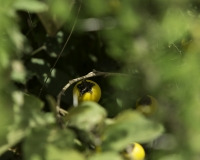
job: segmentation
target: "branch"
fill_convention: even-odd
[[[82,80],[85,79],[92,77],[103,76],[107,77],[108,76],[131,76],[131,75],[119,73],[103,72],[98,71],[94,70],[93,71],[88,73],[87,75],[74,79],[70,80],[69,83],[66,84],[58,95],[57,97],[57,101],[56,110],[58,115],[60,114],[64,116],[64,115],[68,114],[68,112],[61,108],[60,107],[61,96],[65,94],[64,93],[72,84]]]

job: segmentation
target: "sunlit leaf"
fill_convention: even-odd
[[[44,104],[40,99],[32,95],[25,95],[24,100],[24,107],[27,108],[34,110],[37,110],[42,109],[42,108]]]
[[[180,38],[187,30],[188,29],[187,20],[188,17],[187,16],[184,12],[179,9],[170,8],[166,14],[164,20],[163,18],[163,23],[162,25],[167,38],[169,42],[170,43],[171,43],[176,40]]]
[[[23,149],[26,159],[30,159],[31,160],[35,158],[35,156],[40,157],[40,158],[45,157],[48,159],[66,159],[66,156],[77,157],[79,160],[81,156],[80,155],[80,154],[75,151],[71,149],[69,149],[73,146],[74,142],[74,136],[72,132],[68,130],[60,130],[53,127],[45,128],[39,127],[37,128],[32,130],[25,140],[25,143]],[[72,153],[67,152],[70,150],[71,151],[72,150]],[[34,152],[31,151],[35,150],[34,151]]]
[[[75,107],[70,110],[69,109],[69,113],[66,117],[67,122],[68,120],[68,126],[76,128],[82,130],[86,131],[90,131],[99,125],[101,125],[106,117],[106,112],[104,108],[98,104],[99,103],[87,101],[82,103],[77,107]]]
[[[96,154],[90,157],[88,160],[103,160],[107,159],[112,160],[123,160],[122,156],[119,156],[121,155],[116,153],[110,152],[105,153],[107,152],[104,153]]]
[[[57,159],[61,160],[72,159],[81,160],[85,160],[84,156],[80,153],[75,150],[71,149],[64,149],[56,148],[56,147],[52,145],[48,145],[47,149],[46,158],[49,160],[53,160]]]
[[[21,62],[17,61],[13,61],[15,62],[12,62],[12,68],[13,70],[11,74],[12,79],[19,82],[24,83],[25,83],[25,78],[26,74],[25,69]]]
[[[26,135],[26,130],[18,129],[18,130],[15,128],[9,132],[8,133],[6,138],[7,142],[0,146],[0,155],[6,151],[10,148],[12,147],[21,141]]]
[[[172,154],[174,155],[169,155],[161,158],[158,160],[185,160],[185,158],[179,154]]]
[[[20,10],[25,10],[29,12],[39,12],[47,10],[48,6],[44,3],[40,1],[34,0],[28,0],[30,1],[24,0],[17,0],[16,2],[15,0],[14,7],[15,9]]]
[[[131,111],[125,111],[119,114],[116,119],[114,124],[108,125],[104,132],[103,137],[104,135],[105,140],[104,140],[102,145],[102,149],[107,149],[122,150],[128,144],[132,142],[137,142],[142,143],[149,142],[153,140],[163,133],[164,129],[163,128],[159,123],[150,121],[137,112],[133,111],[129,110]]]

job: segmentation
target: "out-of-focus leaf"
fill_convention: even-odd
[[[48,145],[47,148],[46,158],[49,160],[53,160],[57,159],[62,160],[70,159],[73,160],[85,160],[84,156],[80,154],[80,153],[75,150],[71,149],[61,149],[57,147],[56,147],[53,145]]]
[[[123,160],[122,156],[119,155],[119,154],[111,152],[109,152],[105,153],[107,152],[104,153],[96,154],[90,157],[88,160],[107,160],[105,159],[114,160]]]
[[[103,134],[104,139],[102,145],[102,149],[110,149],[119,151],[123,149],[128,144],[132,142],[138,142],[140,143],[149,142],[153,140],[163,133],[164,129],[163,128],[159,123],[153,122],[147,119],[142,115],[135,111],[128,110],[119,114],[119,115],[116,119],[115,123],[108,125]]]
[[[0,48],[0,52],[1,52],[0,56],[0,60],[1,64],[0,62],[1,66],[0,64],[1,68],[6,68],[9,64],[9,56],[4,49],[5,48]]]
[[[34,110],[41,110],[44,104],[40,99],[34,96],[30,95],[25,95],[24,100],[24,106],[25,108],[29,108],[31,110],[29,111]]]
[[[25,78],[26,74],[25,69],[21,62],[19,61],[13,61],[12,64],[12,71],[11,76],[13,80],[23,83],[25,83]]]
[[[68,130],[59,130],[58,128],[52,127],[46,128],[42,127],[38,127],[34,129],[33,129],[27,137],[26,137],[23,148],[24,154],[26,159],[34,160],[36,156],[41,158],[50,159],[66,159],[67,155],[69,159],[69,155],[70,156],[74,158],[80,159],[81,155],[77,152],[76,152],[72,149],[71,149],[74,143],[74,136],[72,132]],[[71,153],[68,152],[70,149]]]
[[[65,19],[66,21],[68,17],[69,18],[70,13],[72,17],[71,11],[72,13],[72,8],[75,2],[74,0],[60,0],[58,1],[48,1],[50,2],[49,6],[50,4],[49,12],[51,16],[52,14],[52,20],[55,19],[56,16],[58,21],[59,19],[60,23],[64,23]],[[66,14],[63,14],[64,13]]]
[[[180,154],[172,154],[174,155],[169,155],[161,158],[158,160],[185,160],[185,158]]]
[[[10,26],[7,30],[7,33],[15,46],[17,48],[16,52],[18,53],[20,53],[18,52],[23,50],[23,46],[24,40],[25,40],[23,35],[22,35],[16,25],[15,27],[14,24],[10,23],[11,27]]]
[[[38,99],[38,98],[31,95],[27,95],[23,97],[25,98],[19,103],[22,103],[21,106],[14,106],[15,117],[15,124],[14,124],[16,129],[29,129],[41,126],[51,125],[55,123],[55,118],[53,113],[44,113],[42,112],[43,102]]]
[[[122,108],[122,104],[123,106],[122,101],[122,100],[117,98],[116,101],[118,105]]]
[[[86,144],[90,144],[99,145],[101,142],[101,134],[105,125],[105,119],[107,114],[104,108],[97,103],[96,102],[88,101],[84,101],[86,102],[82,102],[80,105],[69,110],[69,114],[66,117],[68,127],[69,127],[76,131],[78,137],[81,141],[82,143]]]
[[[121,15],[120,13],[120,17],[119,15],[121,25],[125,28],[126,32],[131,32],[139,26],[141,21],[140,20],[140,15],[139,17],[138,13],[134,12],[135,11],[130,8],[128,10],[127,8],[123,8],[122,13]]]
[[[97,103],[95,102],[94,102],[87,101],[82,103],[77,107],[75,107],[70,110],[69,109],[69,113],[66,117],[67,122],[68,120],[68,126],[76,128],[81,130],[88,131],[92,131],[94,128],[103,123],[105,119],[107,114],[106,113],[105,109]]]
[[[164,31],[165,35],[165,36],[170,43],[171,43],[178,39],[187,31],[188,27],[187,23],[188,18],[184,11],[179,10],[181,9],[170,8],[169,9],[166,14],[163,20],[162,27]]]
[[[56,102],[54,98],[52,96],[48,95],[47,94],[46,98],[50,107],[50,108],[53,113],[58,113],[56,112],[56,108],[55,105],[56,107]]]
[[[0,154],[4,153],[5,151],[19,142],[25,137],[32,127],[38,127],[42,126],[43,127],[47,125],[51,125],[56,122],[53,114],[49,113],[44,114],[41,110],[43,106],[43,102],[39,100],[39,99],[35,97],[30,95],[25,95],[24,97],[23,93],[19,92],[13,92],[13,99],[15,103],[14,108],[14,123],[8,127],[7,131],[7,135],[4,143],[0,148]],[[1,129],[1,133],[3,133],[3,126]],[[2,121],[3,123],[3,118]]]
[[[175,150],[175,147],[176,149],[178,145],[176,140],[174,136],[170,134],[163,134],[155,140],[153,142],[152,148],[153,146],[153,148],[159,150],[157,149],[162,150]]]
[[[8,142],[0,146],[0,155],[6,151],[11,147],[18,143],[19,142],[25,137],[26,133],[27,130],[25,130],[13,128],[13,130],[8,133],[6,139],[7,141]]]
[[[41,109],[42,109],[43,105],[43,103],[38,99],[34,99],[36,100],[32,101],[31,98],[25,98],[25,104],[29,102],[31,104],[27,104],[26,109],[25,107],[21,113],[21,116],[20,113],[18,118],[19,118],[21,122],[21,125],[25,127],[26,126],[33,128],[41,126],[48,126],[54,124],[55,124],[55,117],[53,113],[43,113]],[[23,114],[24,116],[20,118]]]
[[[95,15],[99,15],[97,16],[105,14],[105,12],[108,12],[108,1],[102,0],[92,1],[94,0],[89,0],[87,1],[88,7],[89,10],[87,10]],[[99,6],[97,7],[92,7],[94,6]]]
[[[49,12],[45,12],[41,13],[38,13],[38,16],[43,24],[48,34],[48,35],[52,37],[56,35],[56,34],[60,28],[62,26],[63,22],[62,23],[58,21],[60,20],[56,19],[53,19],[51,15],[49,15]]]
[[[41,21],[49,36],[54,37],[58,31],[69,17],[69,13],[72,17],[74,15],[70,13],[72,12],[71,11],[72,7],[74,3],[74,0],[61,0],[57,1],[49,1],[50,5],[49,3],[50,9],[49,7],[48,11],[36,14],[39,16],[39,17]]]
[[[0,82],[1,87],[0,92],[0,103],[1,101],[0,110],[0,118],[1,116],[0,125],[0,155],[7,149],[11,146],[10,144],[12,144],[18,141],[18,131],[16,131],[16,140],[14,136],[10,136],[9,133],[10,126],[13,122],[13,108],[12,110],[13,103],[11,95],[1,89],[5,86],[2,86],[2,83]],[[13,131],[12,133],[14,133]],[[9,143],[9,146],[8,144]]]
[[[20,110],[22,106],[24,103],[24,97],[22,93],[20,92],[13,92],[12,95],[14,103],[13,111],[14,113],[14,119],[13,123],[8,126],[8,123],[6,128],[5,129],[7,129],[7,136],[3,137],[5,138],[5,141],[3,145],[1,145],[0,150],[0,155],[10,148],[11,147],[21,141],[25,136],[27,132],[28,128],[21,128],[21,126],[19,124],[23,118],[24,117],[18,117],[22,114],[20,114]],[[6,116],[6,114],[3,116],[2,114],[2,121],[0,122],[3,122],[3,117]],[[1,133],[5,132],[3,130],[4,128],[2,127],[1,129],[2,131]],[[8,117],[12,117],[11,116],[7,116],[7,118],[8,120]],[[12,113],[11,115],[13,116]],[[4,111],[3,109],[2,111]],[[2,126],[4,125],[0,125]]]
[[[44,11],[48,9],[48,6],[44,3],[40,1],[34,0],[27,0],[29,1],[25,0],[17,0],[13,5],[14,8],[18,10],[24,10],[30,12],[40,12]]]

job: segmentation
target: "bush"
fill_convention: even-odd
[[[65,0],[54,1],[46,0],[28,0],[9,0],[1,2],[0,21],[1,19],[0,32],[1,36],[0,43],[0,73],[1,77],[0,88],[0,115],[1,119],[0,124],[1,128],[0,137],[0,158],[6,160],[27,159],[31,160],[42,159],[87,159],[92,160],[115,159],[124,159],[121,153],[128,144],[135,142],[142,144],[146,153],[146,159],[173,160],[198,159],[200,151],[200,131],[198,106],[200,102],[199,89],[199,76],[198,71],[200,58],[199,54],[200,50],[199,41],[200,37],[199,2],[192,0],[159,1],[155,0],[146,1],[94,0],[81,1]],[[101,86],[101,98],[99,102],[84,102],[73,108],[73,101],[72,88],[74,84],[67,88],[60,102],[60,107],[64,109],[66,115],[57,114],[56,106],[59,102],[59,94],[64,86],[71,80],[86,75],[93,71],[107,76],[97,76],[89,77]],[[137,111],[138,99],[144,95],[152,95],[158,102],[158,111],[151,116],[144,115]]]

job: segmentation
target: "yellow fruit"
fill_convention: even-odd
[[[98,84],[93,81],[89,80],[85,80],[85,79],[81,81],[76,84],[73,89],[73,93],[74,99],[77,99],[78,103],[85,101],[93,101],[98,102],[100,100],[101,96],[101,90]]]
[[[157,100],[153,97],[149,95],[144,95],[146,96],[143,96],[137,100],[136,105],[136,110],[137,110],[143,113],[143,114],[148,116],[151,115],[156,112],[157,108],[158,108],[158,104]]]
[[[145,156],[145,152],[143,148],[140,144],[136,143],[133,143],[127,147],[123,152],[123,155],[125,159],[132,160],[144,160]]]

